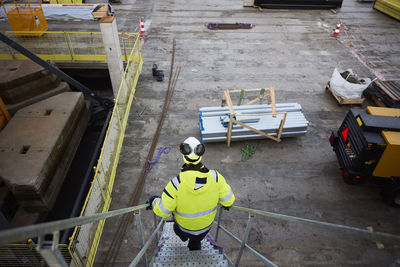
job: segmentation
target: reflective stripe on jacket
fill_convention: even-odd
[[[153,209],[156,214],[161,217],[168,217],[173,213],[175,220],[183,231],[194,233],[209,227],[213,221],[216,213],[218,202],[225,206],[230,206],[234,203],[235,197],[230,187],[226,182],[224,177],[218,172],[214,170],[208,170],[204,165],[200,164],[194,168],[184,165],[181,170],[178,176],[174,177],[167,185],[162,193],[161,198],[154,201]]]

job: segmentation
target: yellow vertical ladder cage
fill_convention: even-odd
[[[14,32],[20,32],[18,33],[13,33],[18,36],[42,36],[48,29],[48,25],[45,17],[43,11],[42,6],[40,1],[37,3],[31,3],[27,0],[20,1],[17,4],[16,0],[13,0],[14,4],[10,9],[4,4],[3,0],[0,0],[2,6],[9,21],[11,27]]]

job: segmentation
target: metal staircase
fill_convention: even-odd
[[[202,240],[201,245],[202,246],[201,250],[195,251],[190,251],[187,247],[188,241],[183,242],[174,232],[173,227],[173,222],[165,222],[163,229],[162,234],[159,240],[158,245],[151,262],[150,261],[150,266],[156,267],[173,266],[204,266],[223,267],[228,266],[228,261],[223,253],[223,249],[217,245],[215,241],[208,235]]]
[[[133,260],[129,266],[132,267],[137,266],[141,260],[144,266],[149,266],[146,261],[146,252],[153,241],[158,239],[158,232],[164,224],[162,233],[151,261],[150,266],[239,266],[242,254],[245,249],[252,254],[267,266],[277,266],[254,249],[247,244],[247,240],[251,227],[251,222],[255,215],[267,217],[290,222],[294,222],[353,235],[360,238],[392,244],[400,244],[400,236],[379,232],[371,232],[367,230],[341,225],[280,214],[259,210],[246,208],[232,205],[231,209],[249,213],[248,221],[242,240],[237,237],[221,225],[222,208],[219,209],[218,220],[213,222],[217,225],[215,239],[218,240],[219,229],[240,245],[239,251],[235,263],[226,255],[223,250],[209,234],[202,241],[202,249],[197,251],[190,251],[187,247],[187,241],[183,242],[175,234],[173,230],[173,222],[166,222],[163,218],[158,224],[145,244],[144,241],[140,215],[140,210],[145,209],[149,204],[145,204],[137,206],[130,207],[97,214],[72,218],[12,229],[0,231],[0,247],[15,242],[26,240],[33,237],[38,237],[37,251],[42,255],[46,263],[50,266],[68,266],[58,248],[59,231],[79,225],[89,224],[98,221],[128,213],[134,212],[138,232],[139,242],[142,248]],[[53,234],[53,241],[49,243],[43,238],[47,234]],[[81,266],[93,266],[90,264],[84,264]],[[155,224],[157,224],[157,219],[155,216]]]

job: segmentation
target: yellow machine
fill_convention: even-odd
[[[374,7],[374,9],[378,10],[398,20],[400,20],[400,1],[398,0],[376,0],[373,7]]]
[[[338,131],[331,132],[330,142],[336,154],[343,173],[343,178],[346,183],[351,184],[363,184],[378,185],[383,187],[383,196],[386,202],[395,206],[400,207],[400,109],[391,108],[373,107],[369,106],[365,110],[353,108],[348,113]]]
[[[396,177],[400,177],[400,132],[392,131],[388,131],[382,130],[381,134],[384,139],[386,143],[386,147],[381,157],[372,174],[373,176],[390,178],[394,176]],[[386,116],[398,118],[400,117],[400,109],[387,108],[371,107],[367,107],[367,112],[372,115],[379,116]]]
[[[14,33],[15,35],[20,36],[40,36],[44,34],[48,29],[48,25],[45,17],[43,11],[42,6],[40,1],[37,3],[33,3],[31,4],[28,0],[24,3],[18,3],[14,0],[14,5],[10,8],[4,4],[2,0],[0,0],[3,8],[6,14],[9,21],[11,27],[13,31],[21,33]]]

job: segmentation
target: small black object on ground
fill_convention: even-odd
[[[158,68],[157,64],[153,64],[152,71],[152,75],[156,77],[157,79],[157,81],[163,81],[164,79],[164,74],[162,70],[158,70]]]
[[[211,30],[221,30],[242,29],[251,29],[255,26],[254,25],[246,23],[208,23],[204,25]]]

